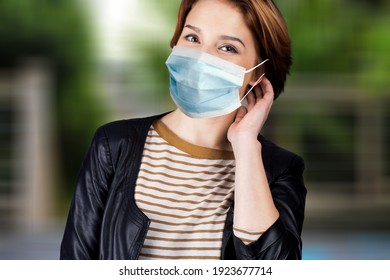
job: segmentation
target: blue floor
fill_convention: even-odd
[[[336,232],[314,231],[304,231],[302,238],[303,242],[303,260],[390,260],[390,232],[375,232],[371,231],[359,232]],[[7,259],[18,260],[22,259],[33,260],[35,259],[54,260],[59,258],[59,248],[62,236],[62,228],[48,230],[39,234],[29,234],[20,232],[6,235],[0,235],[0,259]]]
[[[324,232],[320,233],[316,232],[307,232],[303,234],[303,259],[306,260],[390,260],[390,232],[382,232],[368,231],[354,232],[346,232],[328,233]]]

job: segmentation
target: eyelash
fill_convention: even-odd
[[[219,49],[225,52],[234,53],[232,54],[237,54],[239,53],[235,47],[231,45],[224,45],[219,48]],[[193,34],[189,34],[183,37],[188,41],[192,43],[199,43],[199,39],[197,35]],[[225,48],[228,50],[223,50],[221,49]]]
[[[229,49],[231,50],[227,50],[227,52],[231,52],[232,53],[237,54],[238,52],[236,48],[230,45],[225,45],[221,47],[220,48],[220,49],[224,48]]]
[[[199,39],[196,35],[192,34],[188,34],[190,35],[187,35],[184,37],[187,41],[195,43],[199,43]],[[191,40],[191,38],[196,39],[196,41]]]

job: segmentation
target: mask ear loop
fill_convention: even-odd
[[[253,89],[253,88],[259,84],[261,80],[264,76],[267,73],[263,73],[253,85],[248,91],[242,98],[240,101],[242,104],[242,102],[246,97]]]
[[[260,63],[252,68],[249,69],[244,72],[247,73],[248,73],[254,70],[262,65],[268,61],[270,60],[268,59],[266,59]]]

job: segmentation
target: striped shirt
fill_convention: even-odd
[[[222,236],[228,210],[233,200],[234,190],[235,162],[233,152],[210,149],[190,144],[181,139],[170,131],[160,119],[151,126],[147,136],[135,191],[135,201],[140,210],[150,219],[151,223],[139,259],[219,259],[221,254]],[[234,228],[234,233],[245,243],[256,241],[260,234],[247,232]]]

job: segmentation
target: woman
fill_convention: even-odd
[[[170,73],[170,93],[178,108],[170,113],[147,118],[119,121],[104,125],[97,131],[81,170],[61,246],[61,259],[301,259],[301,239],[306,191],[303,181],[303,159],[274,145],[259,134],[274,100],[282,91],[291,62],[290,43],[285,22],[272,0],[182,0],[175,33],[171,42],[173,50],[166,63]],[[248,104],[246,108],[240,104],[245,98]]]

